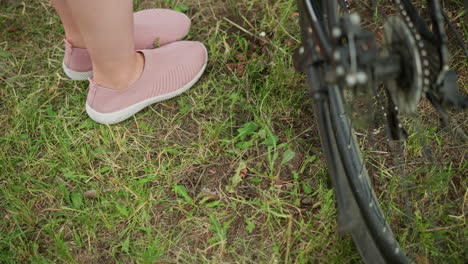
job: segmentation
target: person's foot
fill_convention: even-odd
[[[151,104],[172,98],[186,91],[196,83],[203,73],[205,69],[207,61],[207,52],[205,47],[201,42],[187,41],[180,41],[152,50],[142,50],[145,62],[143,72],[138,80],[125,89],[114,89],[103,87],[91,79],[86,106],[86,110],[89,116],[95,121],[102,124],[114,124],[125,120]]]
[[[182,13],[167,9],[149,9],[134,13],[134,37],[136,50],[151,49],[183,39],[188,33],[191,23],[190,19],[186,15]],[[75,47],[69,41],[65,40],[65,53],[63,63],[63,68],[66,75],[73,80],[86,80],[93,77],[92,62],[87,49]]]

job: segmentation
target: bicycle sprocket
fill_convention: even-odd
[[[385,55],[396,54],[400,54],[400,61],[401,73],[397,78],[386,81],[386,85],[392,97],[394,104],[398,107],[400,112],[405,113],[414,112],[424,93],[430,85],[430,72],[429,68],[430,64],[427,58],[427,51],[424,49],[425,45],[420,35],[414,32],[400,16],[389,17],[384,26],[384,46],[383,51]]]

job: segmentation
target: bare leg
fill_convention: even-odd
[[[70,8],[74,21],[78,27],[93,61],[94,81],[100,85],[105,87],[117,89],[123,89],[127,87],[138,79],[142,72],[144,64],[144,60],[143,56],[135,51],[133,28],[133,0],[78,0],[65,0]]]
[[[78,27],[73,18],[70,8],[65,0],[51,0],[54,7],[60,17],[65,30],[66,39],[75,47],[81,48],[85,48],[85,43],[82,37]]]

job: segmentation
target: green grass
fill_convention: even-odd
[[[63,28],[48,1],[40,0],[29,3],[0,0],[0,262],[9,263],[315,263],[360,263],[360,258],[350,238],[337,235],[336,216],[333,190],[329,188],[327,172],[303,76],[294,72],[292,58],[299,37],[295,1],[242,0],[238,1],[135,1],[138,9],[159,7],[180,8],[189,7],[188,14],[193,17],[193,28],[188,38],[203,41],[209,50],[210,58],[206,73],[197,86],[182,96],[150,107],[129,120],[114,126],[99,125],[88,119],[84,107],[88,83],[68,81],[61,70]],[[440,206],[426,205],[444,215],[443,236],[449,237],[449,248],[442,250],[435,246],[433,233],[427,232],[408,243],[411,248],[416,241],[424,241],[422,259],[437,257],[461,264],[467,232],[453,225],[464,224],[465,193],[457,191],[449,201],[442,201]],[[454,172],[466,171],[465,152],[454,158]],[[441,188],[445,192],[452,183],[448,179]],[[458,183],[466,188],[466,179]]]

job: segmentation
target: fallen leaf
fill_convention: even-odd
[[[7,32],[12,32],[10,33],[15,32],[21,29],[15,26],[11,26],[13,27],[9,27],[7,30]]]
[[[290,18],[293,18],[299,16],[299,12],[293,12],[292,14],[291,12]]]
[[[228,68],[235,72],[238,77],[240,77],[244,75],[246,68],[246,62],[243,62],[239,63],[229,63],[227,64]]]
[[[416,263],[419,264],[430,264],[429,258],[428,260],[425,256],[416,256]]]
[[[235,56],[239,61],[243,62],[247,60],[246,56],[244,54],[238,53],[240,54],[236,54]]]
[[[286,39],[285,41],[285,45],[289,47],[295,47],[296,45],[297,44],[293,41],[289,39]]]
[[[249,172],[248,168],[243,168],[245,169],[241,169],[239,174],[240,178],[245,179],[245,178]]]
[[[381,30],[377,30],[376,33],[376,38],[379,42],[380,41],[383,39],[383,31]]]
[[[282,190],[283,188],[287,190],[288,189],[290,189],[293,185],[294,181],[292,180],[285,181],[278,178],[275,178],[274,180],[274,184],[275,188]]]
[[[259,42],[260,46],[266,46],[268,43],[268,41],[264,39],[260,39]]]
[[[276,178],[274,179],[275,185],[284,185],[295,182],[292,180],[285,181],[278,178]]]
[[[230,181],[230,185],[226,186],[226,190],[229,192],[235,192],[235,190],[234,190],[243,180],[248,172],[247,165],[244,161],[241,161],[239,164],[238,168],[236,170],[235,174],[231,177]]]

